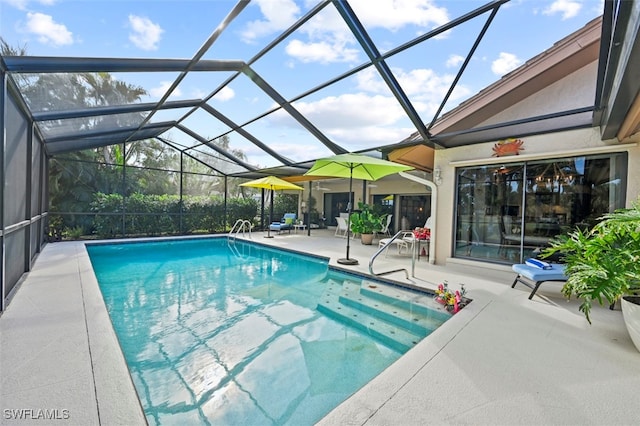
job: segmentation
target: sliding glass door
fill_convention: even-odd
[[[624,200],[627,157],[625,152],[605,155],[501,164],[461,168],[457,169],[456,220],[454,242],[454,257],[480,259],[504,263],[518,263],[537,254],[557,235],[577,226],[587,228],[593,226],[601,215],[624,206]]]

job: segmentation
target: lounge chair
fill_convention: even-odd
[[[414,235],[412,231],[405,231],[402,235],[395,239],[389,238],[384,238],[379,241],[379,247],[385,247],[385,258],[387,254],[388,249],[391,245],[395,245],[398,249],[398,255],[402,254],[402,250],[406,249],[407,253],[411,253],[413,249],[416,240]]]
[[[565,264],[548,264],[539,261],[535,262],[528,261],[525,263],[512,265],[513,271],[517,273],[517,275],[511,287],[514,288],[517,283],[519,282],[532,289],[532,291],[527,299],[532,299],[538,289],[543,282],[551,281],[562,282],[567,281],[567,277],[565,274]]]
[[[290,234],[292,229],[293,229],[296,218],[296,213],[286,213],[283,217],[280,222],[272,222],[270,225],[270,231],[277,231],[279,234],[281,231],[288,230]]]

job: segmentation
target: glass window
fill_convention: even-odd
[[[399,198],[399,210],[398,210],[400,222],[399,221],[400,230],[412,230],[418,227],[424,227],[427,219],[431,216],[431,195],[401,195]]]
[[[592,227],[603,214],[624,207],[625,181],[627,166],[627,153],[615,153],[610,154],[471,167],[457,169],[457,194],[454,251],[454,257],[479,259],[505,263],[518,263],[529,257],[534,256],[549,243],[550,239],[577,226],[587,228]]]
[[[336,193],[324,193],[324,217],[326,217],[327,225],[332,226],[337,226],[337,222],[336,217],[340,217],[341,213],[344,217],[348,212],[348,205],[350,197],[348,192],[340,192]],[[351,195],[351,199],[354,199],[354,194],[352,191]]]

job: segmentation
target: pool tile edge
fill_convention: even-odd
[[[101,424],[111,425],[126,424],[131,426],[148,424],[146,419],[113,327],[88,255],[84,243],[78,249],[77,253],[80,277],[82,285],[89,341],[99,414]]]

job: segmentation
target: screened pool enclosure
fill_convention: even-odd
[[[411,22],[397,23],[399,5],[374,10],[368,1],[290,2],[287,17],[277,20],[264,3],[243,1],[187,2],[144,2],[151,12],[162,9],[190,36],[153,58],[148,51],[135,56],[117,40],[117,24],[101,26],[113,2],[74,2],[74,13],[92,23],[91,31],[108,39],[109,43],[91,45],[91,55],[76,55],[75,50],[22,43],[17,25],[26,18],[24,10],[3,2],[0,26],[3,30],[0,63],[0,120],[3,129],[0,168],[0,236],[2,293],[0,310],[4,310],[10,294],[47,242],[64,232],[102,237],[223,232],[239,217],[255,218],[258,226],[265,225],[265,194],[240,189],[241,182],[270,175],[288,178],[301,176],[320,158],[351,151],[384,158],[397,149],[419,146],[434,151],[521,136],[599,127],[603,140],[614,137],[638,89],[637,1],[605,1],[603,10],[586,12],[581,19],[554,28],[555,34],[537,34],[542,46],[531,46],[523,57],[534,56],[558,40],[598,19],[602,24],[596,93],[592,100],[557,111],[533,111],[486,126],[481,116],[452,125],[447,119],[454,110],[497,79],[483,60],[509,41],[528,46],[533,34],[512,29],[535,27],[525,3],[499,0],[485,3],[472,1],[422,5]],[[414,164],[421,176],[432,178],[433,155],[431,161]],[[298,204],[297,193],[292,198],[282,197],[277,215]],[[527,206],[524,195],[515,219]],[[488,107],[482,114],[490,117],[497,112]],[[203,27],[192,24],[205,16]],[[459,208],[461,224],[466,213]],[[162,35],[170,42],[172,33]]]

